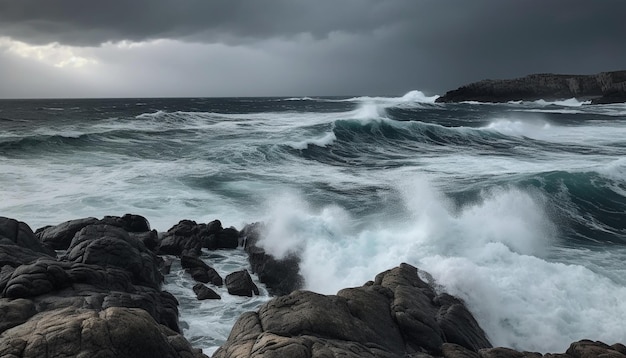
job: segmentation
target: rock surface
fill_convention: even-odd
[[[25,323],[5,331],[0,336],[0,357],[42,358],[55,357],[100,357],[123,358],[150,357],[181,358],[204,357],[202,353],[192,348],[182,336],[164,326],[157,324],[148,313],[140,309],[115,307],[99,311],[67,308],[48,311],[35,316]]]
[[[533,74],[525,77],[505,80],[485,80],[469,84],[448,92],[443,96],[438,98],[436,102],[457,102],[468,101],[491,102],[503,102],[523,100],[532,101],[541,99],[548,100],[557,100],[575,98],[582,100],[591,100],[593,104],[616,103],[626,102],[626,71],[614,71],[590,75],[537,74]]]
[[[150,232],[149,223],[142,216],[128,214],[122,217],[106,217],[102,220],[80,219],[41,229],[36,236],[26,224],[10,219],[0,217],[0,357],[57,357],[61,356],[128,357],[205,357],[202,353],[193,349],[183,336],[178,333],[178,303],[175,297],[161,289],[163,278],[161,271],[163,260],[148,248],[139,237]],[[38,240],[37,236],[48,239],[67,249],[66,253],[59,258]],[[64,244],[71,235],[68,247]]]
[[[193,290],[198,300],[215,299],[221,299],[221,297],[215,291],[208,287],[200,283],[193,286]]]
[[[240,235],[245,250],[249,256],[248,258],[252,268],[252,272],[256,274],[261,282],[265,284],[272,295],[285,295],[303,287],[304,279],[299,273],[299,258],[293,255],[282,259],[278,259],[268,253],[262,248],[258,244],[264,228],[262,223],[248,224],[241,230]]]
[[[240,271],[234,272],[226,276],[225,280],[225,284],[228,290],[229,294],[239,296],[244,296],[251,297],[260,293],[258,287],[254,283],[248,271],[244,269]]]
[[[420,279],[416,268],[406,264],[377,275],[375,281],[360,287],[341,290],[335,295],[327,296],[305,291],[295,291],[288,295],[275,298],[261,307],[257,313],[250,313],[242,316],[235,325],[226,344],[217,351],[214,357],[321,357],[325,356],[366,357],[402,357],[424,353],[441,355],[443,342],[454,343],[474,353],[491,345],[483,332],[461,301],[437,295],[431,287]],[[455,325],[447,324],[452,315],[463,318]]]
[[[297,358],[323,357],[372,358],[599,358],[626,358],[626,346],[619,344],[609,345],[599,342],[584,340],[572,343],[566,353],[546,354],[522,351],[501,347],[492,347],[485,334],[461,300],[444,293],[438,294],[429,283],[423,281],[416,268],[407,264],[402,265],[377,275],[374,281],[360,287],[344,289],[333,295],[323,295],[307,291],[295,291],[290,294],[272,299],[255,312],[248,312],[240,316],[224,345],[215,352],[214,358],[284,357]],[[430,281],[429,274],[421,272]]]

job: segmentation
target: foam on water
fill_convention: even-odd
[[[320,137],[308,139],[302,141],[296,142],[291,142],[285,143],[295,149],[305,149],[309,147],[309,145],[314,145],[320,147],[326,147],[334,143],[337,138],[333,131],[326,133]]]
[[[526,119],[502,118],[493,121],[486,126],[481,129],[483,129],[496,131],[506,135],[523,137],[534,138],[539,138],[544,137],[546,132],[550,130],[553,126],[548,122],[542,119],[530,120]]]
[[[591,104],[591,101],[580,101],[575,98],[571,98],[569,99],[552,101],[548,101],[541,99],[533,102],[534,104],[542,106],[547,106],[552,105],[568,107],[582,107],[580,106]]]
[[[457,208],[425,180],[417,178],[399,185],[398,190],[404,199],[406,213],[400,218],[382,214],[358,219],[336,204],[314,209],[300,198],[292,194],[272,204],[273,211],[269,216],[270,229],[263,244],[270,251],[280,256],[289,253],[298,253],[302,259],[301,270],[309,289],[323,293],[335,293],[339,288],[360,285],[373,278],[375,274],[403,262],[409,262],[430,272],[447,291],[464,298],[494,344],[535,351],[564,351],[572,341],[584,338],[620,341],[626,334],[622,321],[626,306],[621,298],[626,292],[626,288],[582,266],[551,261],[547,258],[558,232],[557,227],[550,219],[547,203],[540,194],[511,188],[484,192],[478,202]]]
[[[256,310],[264,303],[268,301],[270,297],[264,284],[260,283],[256,274],[250,274],[254,282],[259,288],[260,296],[242,297],[229,295],[225,286],[219,287],[207,284],[212,289],[221,296],[221,300],[211,300],[197,301],[192,287],[197,283],[180,267],[180,260],[171,256],[172,266],[170,274],[166,275],[164,289],[176,296],[180,305],[180,315],[179,320],[185,336],[194,347],[202,348],[205,354],[212,355],[226,340],[232,327],[240,315],[247,311]],[[247,259],[247,255],[242,249],[232,250],[203,251],[200,259],[216,270],[223,278],[230,273],[244,269],[252,272]]]

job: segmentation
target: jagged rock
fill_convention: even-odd
[[[434,303],[441,305],[437,315],[437,322],[441,328],[446,341],[453,343],[475,350],[485,347],[491,346],[484,333],[472,315],[460,299],[444,293],[435,298]]]
[[[586,340],[582,340],[577,342],[573,342],[567,350],[566,353],[573,358],[594,358],[598,357],[607,358],[625,358],[626,355],[617,350],[610,346],[602,342],[596,341]]]
[[[445,343],[441,345],[441,350],[444,358],[480,358],[479,354],[474,351],[469,350],[459,345],[452,343]]]
[[[215,299],[221,299],[221,297],[215,291],[204,285],[200,283],[193,286],[193,290],[198,300]]]
[[[75,235],[64,259],[68,261],[105,266],[112,266],[122,268],[133,274],[133,283],[155,288],[159,287],[164,278],[159,269],[159,260],[156,255],[146,248],[141,241],[131,238],[126,231],[119,227],[98,224],[85,227]]]
[[[171,294],[149,287],[131,285],[132,277],[130,273],[122,269],[112,267],[106,268],[100,266],[66,262],[60,262],[49,259],[39,259],[35,263],[18,267],[12,274],[1,296],[12,299],[27,298],[33,301],[37,312],[64,307],[87,308],[100,310],[110,307],[129,307],[142,308],[153,316],[159,322],[178,332],[178,302]]]
[[[252,280],[252,279],[247,270],[244,269],[240,271],[234,272],[226,276],[225,281],[226,286],[228,290],[229,294],[233,295],[242,296],[252,297],[254,293],[254,295],[259,295],[259,290]]]
[[[162,254],[167,254],[179,256],[184,255],[192,256],[196,257],[200,256],[203,242],[203,230],[206,230],[206,226],[198,225],[195,221],[187,220],[181,220],[180,222],[168,230],[164,235],[159,244],[158,252]]]
[[[245,250],[248,254],[248,259],[251,265],[252,270],[267,287],[269,292],[273,295],[279,296],[288,294],[298,289],[302,288],[304,281],[303,277],[299,274],[299,264],[300,260],[297,256],[292,255],[280,260],[271,255],[266,253],[264,249],[260,248],[257,244],[260,239],[263,228],[262,223],[248,224],[243,228],[240,234]]]
[[[99,220],[99,224],[110,225],[119,227],[130,233],[139,233],[146,232],[150,231],[150,225],[148,221],[145,217],[139,215],[131,214],[126,214],[121,217],[113,216],[105,216],[103,219]]]
[[[618,343],[611,345],[611,347],[612,349],[621,353],[625,355],[626,355],[626,347],[625,345],[620,343]]]
[[[520,352],[509,348],[499,347],[494,348],[490,348],[484,349],[479,350],[480,358],[541,358],[542,354],[538,353],[524,352]]]
[[[156,251],[159,244],[158,233],[156,230],[135,233],[133,232],[129,232],[130,237],[140,241],[151,251]]]
[[[217,286],[223,286],[223,279],[216,270],[209,266],[200,259],[198,258],[185,255],[181,257],[181,265],[196,281],[204,283],[211,283]]]
[[[30,227],[26,223],[17,221],[17,220],[4,217],[0,217],[0,244],[6,245],[10,243],[20,247],[28,249],[36,252],[45,254],[52,257],[56,257],[56,253],[50,248],[43,245],[35,235]]]
[[[23,264],[27,264],[33,262],[39,258],[51,258],[50,256],[42,252],[38,252],[27,248],[21,247],[11,243],[7,238],[0,242],[0,267],[7,265],[14,268]],[[3,245],[2,242],[8,243]]]
[[[232,228],[227,228],[211,234],[204,240],[203,246],[210,250],[223,249],[234,249],[238,247],[239,243],[239,233],[236,229]]]
[[[594,75],[534,74],[520,78],[504,80],[485,80],[469,84],[448,92],[443,96],[438,98],[436,102],[456,102],[469,101],[492,102],[504,102],[522,100],[532,101],[541,99],[550,100],[568,99],[573,97],[585,100],[591,99],[594,104],[626,102],[626,71],[602,72]]]
[[[148,313],[140,309],[114,307],[98,312],[93,310],[77,309],[63,309],[44,312],[33,317],[25,323],[7,330],[0,335],[0,356],[5,357],[35,358],[62,357],[104,357],[119,358],[152,357],[177,358],[206,357],[201,352],[194,350],[186,340],[177,333],[155,322]]]
[[[458,331],[451,327],[442,328],[439,324],[455,317],[467,319],[463,311],[454,305],[462,305],[461,301],[444,296],[439,297],[430,286],[419,278],[416,267],[405,264],[377,275],[375,281],[360,287],[341,290],[335,295],[328,296],[306,291],[295,291],[288,295],[274,298],[260,308],[258,312],[243,316],[233,329],[226,344],[217,351],[214,357],[232,357],[273,356],[314,357],[320,356],[373,357],[427,357],[442,354],[442,346],[448,335],[465,346],[455,350],[458,354],[450,357],[477,358],[476,349],[491,347],[479,325],[461,322]],[[471,351],[474,355],[460,355],[463,350]],[[447,355],[454,351],[449,349]]]
[[[64,250],[68,248],[75,234],[85,227],[89,225],[97,223],[98,219],[91,217],[85,218],[67,221],[55,226],[49,226],[42,228],[36,230],[35,234],[42,242],[55,250]]]
[[[0,301],[0,334],[6,330],[19,325],[25,322],[37,313],[34,304],[31,300],[23,299],[10,299],[2,298]]]

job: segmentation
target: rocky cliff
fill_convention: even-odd
[[[591,104],[621,103],[626,101],[626,71],[615,71],[589,75],[539,74],[534,74],[521,78],[501,80],[484,80],[466,85],[454,90],[449,91],[443,96],[437,99],[437,102],[457,102],[468,101],[491,102],[503,102],[523,100],[532,101],[541,99],[548,100],[557,100],[575,98],[582,100],[591,100]]]

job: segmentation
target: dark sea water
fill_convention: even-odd
[[[245,223],[264,221],[270,226],[263,245],[278,257],[294,251],[302,258],[301,271],[310,289],[326,294],[373,279],[375,274],[406,261],[431,273],[443,289],[464,299],[494,344],[535,351],[564,351],[570,342],[584,337],[612,343],[626,339],[626,104],[591,106],[576,101],[493,104],[434,104],[434,99],[414,90],[402,97],[311,98],[27,100],[0,100],[0,215],[27,222],[33,229],[75,218],[133,213],[145,216],[157,230],[165,231],[183,218],[204,222],[219,218],[225,226],[242,227]],[[269,299],[266,293],[254,299],[227,297],[219,303],[196,302],[187,277],[176,269],[165,286],[179,297],[186,336],[209,353],[224,341],[237,316]],[[206,252],[204,258],[224,272],[245,264],[244,253]]]

